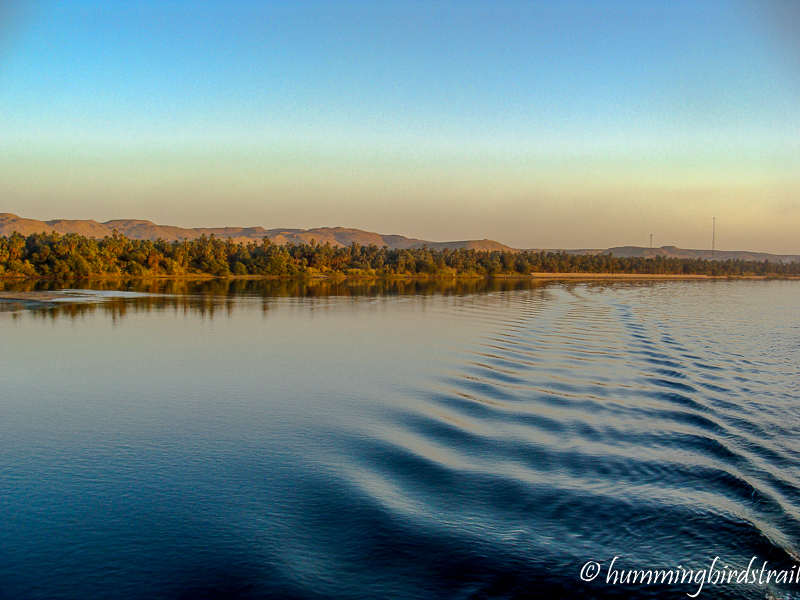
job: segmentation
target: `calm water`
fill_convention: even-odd
[[[663,585],[606,581],[613,569],[709,569],[717,556],[716,569],[776,569],[796,575],[800,541],[800,281],[710,281],[645,283],[279,284],[254,283],[154,284],[123,294],[97,291],[89,303],[64,303],[55,308],[0,313],[0,598],[246,598],[439,599],[556,597],[573,598],[683,598],[698,591],[698,583]],[[799,582],[738,583],[705,583],[700,598],[800,598]],[[597,579],[588,580],[587,561],[600,563]]]

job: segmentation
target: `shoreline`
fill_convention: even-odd
[[[800,280],[800,276],[774,274],[766,275],[727,275],[681,274],[613,273],[565,272],[560,273],[539,272],[526,275],[503,274],[493,275],[457,275],[453,276],[419,275],[317,275],[303,277],[289,276],[236,275],[226,276],[219,276],[200,274],[180,275],[110,276],[100,275],[68,279],[60,279],[48,277],[33,277],[13,275],[0,275],[0,282],[45,282],[69,284],[84,281],[146,281],[150,280],[173,281],[209,281],[214,280],[275,281],[369,281],[376,280],[401,281],[490,280],[494,279],[511,280],[564,279],[607,279],[680,280],[752,280],[771,279]]]

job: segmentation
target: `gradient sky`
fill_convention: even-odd
[[[140,218],[178,226],[349,227],[433,240],[492,239],[520,248],[582,248],[649,244],[699,248],[710,247],[712,216],[717,218],[717,249],[800,253],[800,2],[664,1],[354,1],[129,1],[0,1],[0,211],[38,219],[85,219]]]

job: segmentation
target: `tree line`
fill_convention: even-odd
[[[265,237],[261,242],[239,243],[210,236],[185,241],[135,240],[116,233],[101,239],[53,232],[24,236],[18,233],[0,237],[0,276],[35,278],[72,279],[101,276],[136,277],[204,275],[218,277],[244,276],[275,277],[345,276],[358,277],[405,276],[427,277],[486,276],[523,276],[536,273],[645,274],[733,276],[800,276],[800,263],[735,260],[712,260],[662,257],[617,257],[610,255],[573,255],[565,252],[507,251],[481,251],[469,249],[435,250],[427,248],[401,249],[353,244],[344,248],[319,243],[276,245]]]

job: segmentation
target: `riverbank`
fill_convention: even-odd
[[[292,276],[269,276],[247,275],[216,276],[202,274],[180,275],[151,275],[139,276],[99,275],[73,279],[59,279],[48,277],[10,276],[0,276],[0,283],[29,283],[44,282],[55,284],[73,285],[83,281],[90,282],[155,281],[296,281],[300,282],[393,281],[510,280],[526,281],[530,280],[587,279],[607,280],[611,279],[630,280],[707,280],[720,279],[724,280],[739,279],[754,280],[777,279],[798,280],[800,276],[776,274],[760,275],[655,274],[641,273],[538,272],[527,275],[501,274],[489,276],[466,274],[448,276],[426,275],[317,275],[304,277]]]
[[[121,237],[97,239],[73,235],[63,236],[52,234],[0,239],[0,276],[35,279],[74,280],[88,278],[219,278],[242,277],[267,278],[383,278],[387,277],[440,278],[524,277],[543,278],[613,278],[629,276],[654,278],[696,276],[729,277],[755,276],[800,277],[800,263],[745,260],[707,260],[699,258],[649,257],[618,257],[610,255],[579,255],[548,251],[505,251],[430,249],[426,247],[392,250],[386,247],[352,245],[344,247],[314,244],[236,244],[213,238],[203,238],[181,242],[138,240]]]

